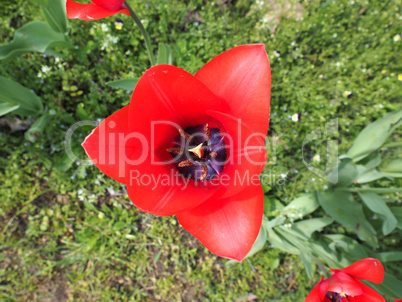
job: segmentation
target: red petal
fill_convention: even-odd
[[[72,19],[79,19],[87,21],[91,21],[96,20],[114,15],[118,13],[123,13],[127,15],[131,15],[130,14],[127,8],[122,8],[118,10],[110,10],[97,5],[95,3],[83,4],[78,3],[71,0],[67,0],[66,6],[67,12],[67,18]]]
[[[157,215],[170,215],[197,206],[212,196],[216,190],[201,182],[196,183],[192,180],[182,178],[172,163],[168,164],[165,162],[173,160],[166,149],[178,134],[178,127],[183,129],[187,127],[205,123],[213,119],[204,112],[209,109],[227,111],[227,107],[222,100],[214,95],[199,81],[192,75],[181,69],[170,65],[157,65],[146,71],[137,84],[131,100],[129,116],[130,123],[129,128],[133,131],[138,132],[148,139],[148,150],[143,150],[143,154],[146,158],[144,162],[134,167],[127,176],[128,193],[133,203],[142,210]],[[158,179],[165,182],[165,185],[157,185]]]
[[[384,268],[380,261],[376,259],[372,258],[367,258],[358,261],[347,267],[339,270],[332,270],[333,272],[340,271],[355,277],[355,278],[360,279],[367,280],[378,284],[382,282],[384,277]]]
[[[333,276],[323,281],[320,286],[320,295],[322,300],[324,301],[324,298],[327,291],[338,293],[344,293],[348,295],[355,296],[360,295],[364,292],[361,287],[362,283],[357,280],[349,275],[342,272],[336,272]]]
[[[320,302],[322,301],[320,297],[320,285],[324,278],[322,276],[320,281],[309,294],[306,298],[305,301],[306,302]]]
[[[261,186],[249,186],[238,194],[229,198],[221,199],[217,200],[213,198],[209,199],[201,205],[188,211],[178,213],[176,215],[180,223],[184,228],[201,241],[203,245],[216,255],[241,262],[251,249],[258,235],[262,221],[263,209],[263,192]]]
[[[270,92],[271,82],[271,73],[268,59],[264,44],[258,44],[254,45],[244,45],[233,48],[215,57],[194,75],[201,81],[215,94],[223,98],[229,104],[232,115],[242,119],[255,132],[266,134],[268,129],[269,119]]]
[[[402,302],[402,299],[395,299],[394,298],[395,302]]]
[[[125,1],[126,0],[90,0],[97,5],[107,9],[110,10],[115,11],[119,10]]]
[[[360,285],[363,290],[363,294],[361,295],[355,296],[353,300],[350,301],[354,302],[386,302],[386,300],[377,292],[373,289],[369,287],[362,283]]]
[[[220,187],[216,197],[225,198],[233,195],[241,191],[246,187],[252,185],[259,185],[260,181],[259,176],[265,165],[267,158],[267,154],[264,143],[265,134],[253,133],[248,125],[242,120],[240,120],[233,116],[225,113],[214,111],[208,111],[209,115],[217,119],[223,126],[221,134],[226,135],[225,140],[228,155],[226,164],[220,176]]]
[[[138,138],[142,139],[134,133],[130,134],[128,132],[128,118],[129,106],[126,106],[101,122],[99,126],[93,130],[91,134],[85,139],[82,145],[90,158],[99,169],[108,176],[120,182],[125,183],[126,174],[128,170],[127,159],[137,159],[141,157],[141,147],[137,147],[139,144]],[[127,139],[129,135],[135,139]]]

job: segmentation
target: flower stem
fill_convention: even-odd
[[[131,17],[139,28],[143,36],[145,41],[145,45],[147,49],[148,54],[151,65],[152,66],[154,66],[156,64],[154,56],[152,51],[152,47],[150,38],[141,21],[138,17],[137,15],[128,3],[128,1],[125,1],[124,4],[127,8],[129,10],[130,14]]]

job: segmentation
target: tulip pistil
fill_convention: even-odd
[[[174,158],[175,166],[177,169],[184,177],[191,178],[197,181],[211,180],[223,171],[224,165],[226,158],[226,149],[224,140],[221,136],[220,132],[218,128],[210,128],[208,124],[205,124],[178,130],[179,134],[172,142],[173,146],[165,150]]]

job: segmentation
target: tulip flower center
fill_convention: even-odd
[[[193,179],[197,181],[211,180],[215,178],[216,175],[222,173],[226,157],[226,152],[224,139],[222,138],[218,128],[210,128],[208,124],[191,127],[188,127],[184,129],[179,129],[179,134],[173,141],[173,147],[166,149],[174,159],[174,163],[176,168],[184,177]]]
[[[328,300],[326,299],[323,301],[343,302],[347,302],[349,301],[348,297],[349,296],[344,293],[343,292],[339,293],[327,291],[325,297],[326,298],[328,298]]]

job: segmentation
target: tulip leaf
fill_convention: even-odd
[[[246,257],[247,258],[252,256],[259,251],[264,247],[267,240],[267,236],[264,224],[262,224],[257,238],[253,245],[251,250],[249,252]],[[266,220],[266,219],[264,216],[264,220]]]
[[[4,45],[0,47],[0,60],[7,59],[29,52],[35,51],[36,52],[46,52],[55,47],[66,47],[71,48],[72,46],[64,34],[54,31],[47,23],[37,21],[36,22],[32,22],[25,25],[16,31],[14,39],[11,43]]]
[[[381,173],[389,177],[401,178],[402,176],[402,159],[400,158],[399,158],[392,161],[385,166],[380,168]]]
[[[332,171],[330,176],[334,179],[336,179],[335,175],[337,172],[338,176],[338,182],[334,185],[337,187],[346,187],[353,183],[356,179],[358,175],[358,171],[356,166],[351,158],[342,158],[340,164],[336,167],[334,171]]]
[[[158,51],[157,64],[167,64],[172,65],[173,63],[173,54],[171,48],[168,44],[163,43],[159,43]]]
[[[397,219],[398,220],[397,224],[397,228],[401,230],[402,230],[402,207],[391,207],[390,209],[393,214]]]
[[[7,78],[0,76],[0,104],[9,103],[19,107],[20,108],[14,109],[14,113],[25,116],[32,115],[36,115],[40,113],[43,109],[42,101],[39,97],[30,90],[26,88],[18,83],[11,80]]]
[[[341,191],[330,191],[328,192],[317,192],[317,199],[326,213],[332,217],[338,222],[342,224],[357,233],[359,238],[373,246],[377,246],[377,239],[375,236],[375,231],[371,224],[366,219],[363,212],[362,206],[354,200],[352,193]]]
[[[313,270],[312,266],[311,259],[305,252],[301,252],[300,255],[301,259],[303,263],[307,274],[310,280],[313,276]]]
[[[315,211],[319,206],[319,204],[314,195],[310,194],[305,194],[293,200],[281,210],[281,214],[284,214],[288,216],[295,214],[295,215],[294,219],[301,218]]]
[[[6,114],[16,110],[19,108],[19,105],[14,103],[8,102],[0,102],[0,116],[6,115]]]
[[[276,248],[278,248],[292,254],[300,254],[300,252],[298,248],[297,248],[287,240],[290,238],[285,238],[277,233],[274,228],[272,228],[268,227],[268,224],[265,224],[267,234],[267,238],[272,245]]]
[[[52,0],[47,3],[47,5],[42,5],[42,7],[43,13],[49,25],[56,31],[62,33],[66,33],[67,31],[67,21],[65,7],[66,9],[66,0]]]
[[[381,262],[391,262],[402,261],[402,252],[382,252],[377,254],[376,253],[376,258]]]
[[[334,221],[332,218],[326,217],[322,217],[320,218],[316,218],[304,220],[293,224],[291,228],[302,234],[307,238],[305,239],[311,238],[312,234],[316,231],[318,231],[330,224]]]
[[[388,137],[399,123],[402,118],[402,109],[397,111],[392,112],[381,118],[372,123],[362,130],[353,143],[346,155],[353,159],[353,161],[357,162],[371,154],[374,151],[381,147]]]
[[[385,272],[384,275],[384,279],[382,283],[380,284],[370,283],[370,287],[384,295],[386,295],[390,297],[402,297],[402,281],[393,276],[391,273]]]
[[[373,169],[369,170],[365,167],[367,166],[359,165],[357,165],[358,175],[356,182],[361,184],[371,182],[378,179],[385,177],[385,175],[384,174],[379,172],[377,169]]]
[[[132,78],[128,79],[124,79],[113,81],[107,83],[105,84],[113,88],[120,89],[124,89],[128,91],[133,91],[139,79],[135,78]]]
[[[374,192],[359,192],[358,194],[364,203],[370,210],[379,215],[383,218],[383,223],[382,230],[384,235],[387,235],[393,231],[397,225],[397,220],[383,199]]]

